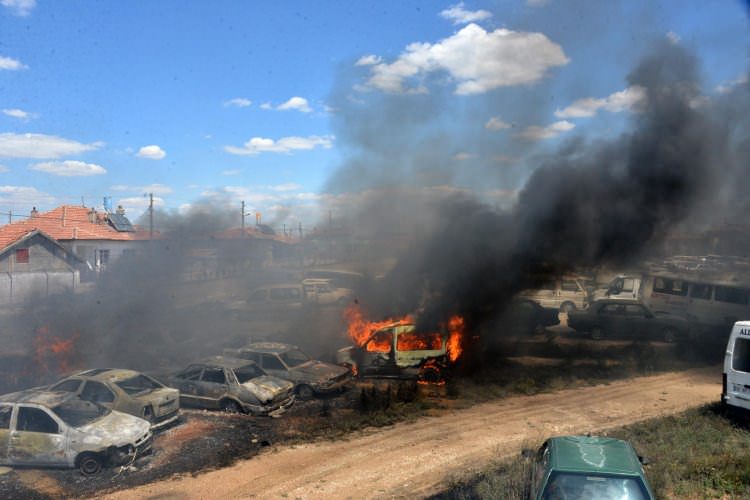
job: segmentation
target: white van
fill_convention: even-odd
[[[739,321],[734,324],[726,349],[722,388],[722,403],[731,408],[743,410],[750,410],[750,321]]]
[[[576,276],[564,276],[544,283],[539,289],[525,290],[519,293],[520,297],[534,301],[545,308],[558,309],[563,312],[569,312],[588,307],[589,301],[589,289],[591,280],[587,278]]]

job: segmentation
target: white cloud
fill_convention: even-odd
[[[29,208],[33,206],[51,205],[55,204],[55,198],[49,194],[38,190],[34,187],[22,186],[12,186],[6,185],[0,187],[0,204],[5,205],[27,205]]]
[[[252,103],[252,101],[248,99],[238,97],[225,101],[224,104],[225,107],[240,107],[238,108],[249,107]]]
[[[715,88],[716,92],[721,94],[725,94],[731,91],[734,87],[748,83],[748,73],[743,73],[736,78],[732,80],[723,83],[719,85]]]
[[[97,142],[89,144],[85,144],[75,141],[54,136],[39,134],[28,134],[0,133],[0,157],[17,158],[48,159],[78,154],[100,148],[104,143]]]
[[[49,162],[37,163],[29,166],[30,169],[47,173],[58,176],[70,177],[75,176],[85,176],[102,175],[108,172],[101,165],[73,160],[67,160],[65,161]]]
[[[36,5],[36,0],[0,0],[0,4],[5,7],[11,10],[14,15],[21,16],[27,16]]]
[[[37,118],[38,114],[34,113],[27,112],[17,108],[12,108],[10,109],[2,109],[2,113],[7,116],[19,119],[23,121],[29,121],[30,119]]]
[[[142,193],[165,194],[173,193],[173,189],[171,187],[157,183],[148,185],[141,186],[121,185],[114,185],[110,187],[111,190],[116,191],[125,192]]]
[[[355,66],[366,66],[378,64],[382,61],[382,57],[374,55],[370,55],[366,55],[361,57],[355,64]]]
[[[555,111],[555,116],[559,118],[573,118],[592,117],[601,109],[611,112],[616,112],[629,111],[635,109],[643,102],[646,97],[645,89],[638,86],[633,86],[625,89],[625,90],[613,93],[605,98],[591,98],[591,97],[580,99],[564,109]]]
[[[117,201],[117,205],[121,205],[125,210],[131,220],[134,220],[139,216],[134,214],[144,214],[150,203],[149,197],[145,196],[135,196],[131,197],[122,198]],[[166,205],[164,199],[154,195],[153,200],[154,206],[159,207],[163,207]]]
[[[260,105],[260,108],[266,110],[273,110],[273,109],[281,111],[294,110],[309,114],[313,109],[309,106],[309,102],[304,97],[294,96],[283,103],[275,107],[271,103],[267,102]]]
[[[157,145],[149,145],[140,148],[137,154],[138,157],[150,159],[155,160],[161,160],[166,156],[166,152]]]
[[[564,120],[556,122],[546,127],[534,126],[527,127],[525,130],[518,135],[523,138],[529,140],[539,140],[548,139],[556,137],[562,133],[572,130],[576,126],[572,123]]]
[[[242,172],[241,169],[228,169],[230,170],[225,170],[221,172],[222,175],[229,176],[239,175]]]
[[[464,8],[464,3],[460,2],[440,12],[440,16],[453,22],[453,24],[465,24],[482,20],[487,19],[493,15],[490,12],[485,10],[469,11]]]
[[[0,56],[0,70],[14,70],[27,69],[28,67],[19,61],[8,57]]]
[[[290,136],[275,140],[267,138],[257,137],[253,137],[241,147],[229,146],[225,146],[224,150],[230,154],[243,155],[255,155],[263,152],[284,153],[290,153],[295,150],[310,150],[319,147],[326,149],[332,148],[333,136],[312,136],[304,137]]]
[[[492,117],[485,123],[485,128],[491,130],[499,130],[511,128],[511,124],[504,121],[498,117]]]
[[[293,183],[285,183],[276,185],[272,186],[269,186],[269,189],[281,192],[296,191],[302,188],[301,184]]]
[[[676,45],[681,41],[681,37],[676,33],[673,31],[669,31],[666,35],[667,40],[671,43],[675,45]]]
[[[392,63],[380,63],[370,67],[371,74],[367,82],[368,86],[390,93],[410,93],[427,91],[422,85],[407,87],[407,81],[437,72],[446,71],[457,83],[455,94],[478,94],[501,87],[532,83],[544,77],[549,68],[567,64],[569,60],[560,46],[552,42],[543,33],[531,33],[499,29],[489,32],[472,22],[453,35],[434,44],[426,43],[413,43],[407,46],[404,52]]]
[[[453,158],[458,161],[464,161],[472,159],[476,157],[476,155],[466,152],[458,152],[460,153],[455,154]]]

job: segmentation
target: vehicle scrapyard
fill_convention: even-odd
[[[0,186],[0,203],[10,206],[0,239],[0,497],[159,496],[173,479],[178,497],[422,497],[444,490],[455,478],[500,460],[519,459],[522,447],[534,450],[531,473],[519,490],[543,498],[553,490],[603,492],[625,488],[640,498],[681,496],[680,479],[640,461],[637,431],[622,441],[607,437],[625,426],[694,409],[677,418],[728,423],[722,406],[694,407],[720,401],[740,409],[748,390],[750,295],[750,210],[744,186],[749,175],[750,93],[744,54],[731,75],[724,66],[731,57],[705,34],[673,33],[672,18],[687,30],[686,13],[644,17],[645,8],[566,7],[563,2],[527,1],[503,15],[460,3],[428,15],[444,24],[439,40],[424,8],[389,4],[360,15],[379,33],[367,42],[392,40],[381,15],[398,10],[423,39],[383,50],[335,37],[359,35],[360,27],[324,22],[304,2],[290,15],[257,16],[246,3],[229,1],[209,13],[187,4],[175,10],[176,22],[150,24],[167,18],[162,1],[146,14],[138,4],[112,2],[100,16],[143,20],[144,32],[95,31],[111,43],[148,41],[150,49],[120,54],[82,30],[50,36],[62,44],[80,40],[114,70],[80,73],[139,86],[133,90],[73,86],[64,96],[87,96],[62,105],[66,118],[5,107],[0,120],[16,120],[19,133],[0,132],[0,174],[27,175],[28,186]],[[22,89],[7,98],[47,106],[61,97],[33,85],[87,81],[74,70],[64,79],[41,64],[52,51],[45,44],[18,61],[0,52],[0,87]],[[314,75],[307,58],[324,54],[331,71],[325,97],[277,96],[274,69],[293,54],[301,73]],[[52,15],[32,16],[36,1],[0,1],[19,38],[79,23],[50,4]],[[750,496],[750,480],[711,481],[740,462],[729,453],[718,466],[706,450],[691,469],[706,479],[707,496]],[[117,112],[144,114],[108,124],[74,111],[108,96],[126,95]],[[603,12],[626,30],[648,17],[645,31],[629,31],[605,50],[590,33],[614,31],[590,15]],[[79,142],[33,131],[78,116],[85,125]],[[51,183],[47,191],[29,186],[45,175],[60,175],[71,183]],[[140,79],[121,70],[122,60],[154,73]],[[272,64],[252,58],[275,51],[266,41],[285,46]],[[355,11],[322,5],[321,12],[351,17]],[[591,464],[587,455],[607,455],[617,464]],[[253,98],[231,96],[264,81]],[[675,461],[666,445],[658,447],[661,463]],[[218,32],[226,37],[226,55],[214,43]],[[110,193],[88,194],[104,188],[123,195],[114,205]],[[288,74],[283,80],[306,88],[304,79]],[[195,83],[206,73],[220,88]],[[73,62],[70,46],[58,59]],[[261,22],[264,35],[244,22]],[[567,23],[590,23],[592,32]],[[18,48],[3,40],[2,51]]]

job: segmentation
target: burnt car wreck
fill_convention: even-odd
[[[350,368],[353,374],[360,377],[395,378],[412,379],[429,382],[441,381],[450,365],[456,359],[458,344],[447,334],[439,332],[418,332],[414,323],[396,322],[377,329],[359,345],[342,348],[336,354],[336,361],[341,364]]]
[[[19,466],[76,467],[84,474],[95,474],[106,466],[123,465],[150,451],[153,437],[148,421],[83,400],[73,394],[33,390],[9,394],[0,397],[0,464]]]
[[[225,349],[225,355],[243,359],[252,360],[268,374],[294,383],[297,396],[303,400],[309,399],[316,395],[328,394],[344,390],[351,379],[350,371],[344,367],[312,359],[305,353],[293,345],[274,342],[258,342],[236,349]]]
[[[255,415],[279,416],[295,403],[294,383],[267,374],[253,361],[223,356],[214,356],[190,365],[185,369],[166,378],[165,382],[180,391],[180,401],[182,405],[210,409],[221,410],[233,413],[249,413]]]

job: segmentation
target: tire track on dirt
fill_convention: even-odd
[[[524,445],[536,445],[549,435],[603,431],[645,419],[682,411],[691,407],[718,400],[720,391],[719,369],[715,367],[618,381],[603,385],[571,389],[531,396],[518,396],[424,418],[416,422],[398,424],[389,428],[367,431],[342,440],[281,447],[227,468],[191,477],[180,477],[110,494],[108,498],[180,498],[413,498],[437,492],[448,476],[480,470],[492,460],[517,454]]]

